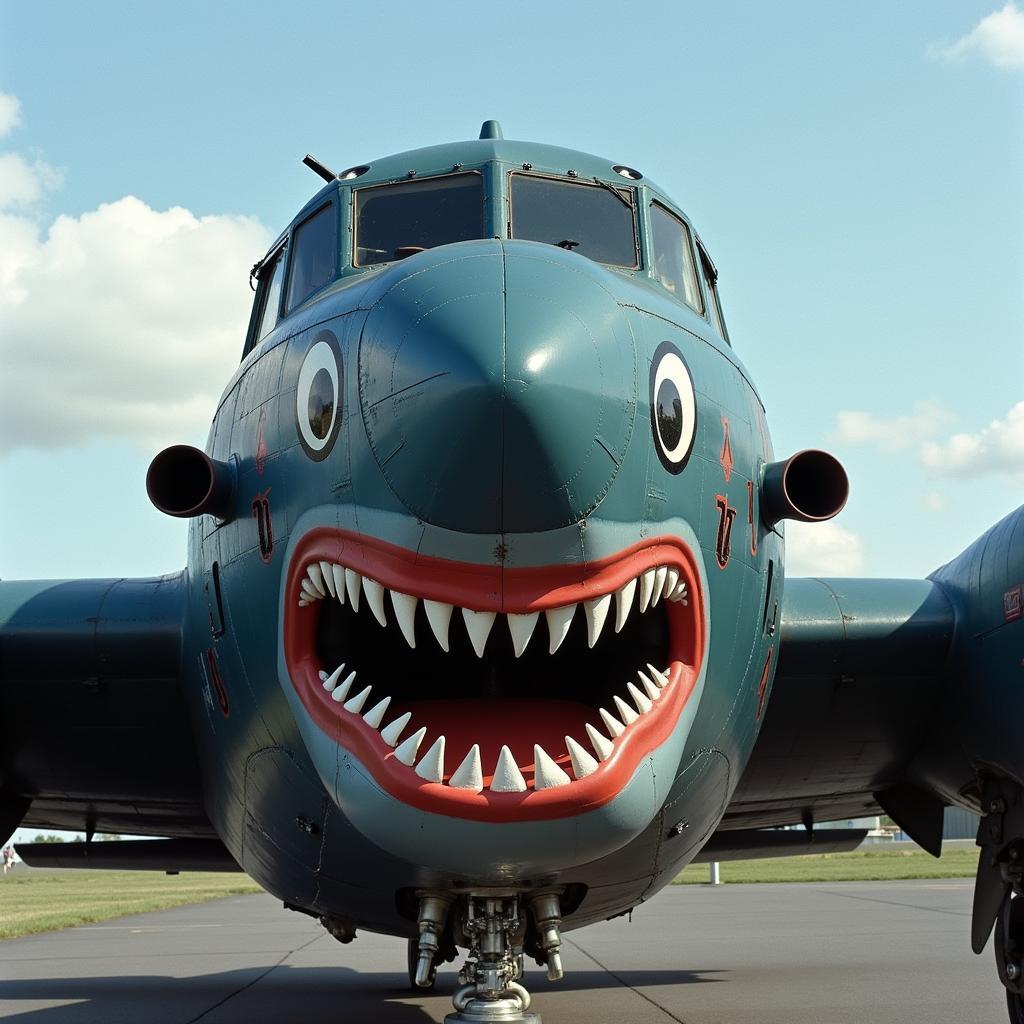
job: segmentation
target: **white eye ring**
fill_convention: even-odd
[[[669,342],[663,342],[656,350],[652,364],[650,379],[651,420],[656,450],[663,465],[670,473],[677,474],[685,467],[693,447],[696,433],[696,403],[692,378],[685,362],[676,347]],[[663,387],[667,382],[678,394],[680,423],[678,437],[666,437],[664,426],[659,417],[658,399]]]
[[[341,412],[341,374],[338,355],[332,334],[323,331],[305,355],[299,374],[296,393],[296,422],[301,442],[308,455],[315,460],[319,461],[325,458],[332,447],[337,436]],[[310,393],[317,375],[322,370],[326,371],[331,383],[333,406],[330,423],[323,437],[318,437],[310,421],[309,406]]]

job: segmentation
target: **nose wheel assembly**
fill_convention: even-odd
[[[458,896],[436,893],[421,893],[418,918],[419,938],[409,946],[409,971],[417,987],[430,988],[434,982],[437,955],[449,934],[455,943],[468,949],[467,958],[459,973],[459,986],[452,997],[454,1011],[445,1017],[445,1024],[542,1024],[540,1015],[531,1010],[531,995],[522,983],[524,947],[547,965],[548,978],[553,981],[562,979],[559,892],[553,891],[524,894],[504,891],[491,893],[468,893]]]

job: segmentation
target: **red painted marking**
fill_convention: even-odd
[[[730,433],[730,427],[728,418],[723,416],[721,421],[724,429],[724,437],[722,449],[720,455],[720,464],[722,465],[724,477],[727,484],[730,480],[734,465],[734,461],[731,448]]]
[[[1004,621],[1008,622],[1020,619],[1024,613],[1024,601],[1022,601],[1022,586],[1018,585],[1004,593],[1003,599],[1004,617]]]
[[[750,552],[752,556],[756,556],[757,552],[757,529],[755,515],[755,488],[752,481],[747,481],[748,511],[748,522],[750,530]]]
[[[501,822],[560,818],[600,807],[615,797],[633,775],[644,757],[669,737],[694,688],[704,655],[706,631],[704,598],[694,556],[686,544],[671,536],[638,543],[614,556],[590,563],[519,569],[459,562],[422,555],[375,539],[332,528],[316,528],[298,543],[287,572],[282,643],[293,687],[316,725],[357,757],[383,789],[406,804],[428,811],[469,820]],[[530,788],[524,793],[474,793],[423,780],[394,758],[394,750],[362,718],[343,713],[319,681],[315,639],[319,617],[316,604],[298,608],[301,580],[310,561],[336,561],[392,589],[477,610],[525,612],[563,605],[610,593],[652,566],[673,565],[689,588],[690,604],[666,603],[669,626],[669,682],[658,702],[659,711],[642,716],[614,745],[613,753],[593,774],[568,786],[537,791],[532,786],[532,763],[519,763]],[[427,750],[444,726],[451,741],[451,711],[476,715],[472,728],[476,731],[483,721],[478,700],[466,700],[460,708],[441,709],[440,719],[420,713],[427,702],[417,705],[417,720],[428,729],[420,748]],[[500,717],[508,713],[537,715],[532,703],[511,701]],[[453,750],[445,760],[457,766],[462,757]]]
[[[271,563],[274,547],[274,539],[272,517],[269,500],[270,488],[267,491],[257,495],[252,501],[252,512],[257,524],[258,544],[258,550],[261,560],[265,564]]]
[[[230,713],[228,695],[219,671],[219,666],[216,651],[212,648],[208,648],[206,652],[206,658],[211,682],[214,688],[221,711],[226,719]]]
[[[258,427],[257,443],[255,454],[255,466],[256,470],[259,475],[263,474],[269,453],[265,438],[265,411],[261,409]]]
[[[774,649],[774,644],[769,650],[761,674],[757,691],[758,695],[758,703],[756,715],[756,720],[760,720],[763,712],[766,696],[767,689],[773,657]]]
[[[719,511],[720,519],[716,543],[716,556],[719,569],[725,569],[729,562],[731,555],[731,533],[733,522],[737,513],[736,509],[729,506],[726,496],[719,494],[714,498]]]

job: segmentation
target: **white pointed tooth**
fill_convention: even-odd
[[[657,669],[652,664],[648,663],[647,667],[650,672],[653,679],[658,686],[663,688],[668,685],[670,681],[668,675]]]
[[[576,607],[576,603],[570,605],[545,610],[549,634],[549,653],[554,654],[564,640],[569,630]]]
[[[336,687],[332,693],[332,698],[337,702],[343,702],[346,698],[356,677],[356,672],[352,671],[341,684]]]
[[[637,720],[639,716],[637,712],[631,707],[620,697],[616,695],[613,699],[621,720],[628,726]]]
[[[449,652],[449,629],[450,621],[453,611],[453,606],[447,603],[428,600],[424,600],[424,606],[427,617],[437,641],[445,653]]]
[[[675,589],[670,598],[672,601],[681,603],[684,605],[688,605],[688,588],[686,582],[680,582]]]
[[[588,632],[588,647],[593,649],[599,637],[607,617],[612,598],[612,594],[607,594],[598,598],[585,602],[584,607]]]
[[[355,613],[359,610],[362,579],[361,575],[353,570],[346,567],[344,571],[345,577],[345,587],[350,605]]]
[[[613,751],[613,744],[608,738],[598,731],[595,727],[588,723],[585,727],[592,746],[600,762],[607,759]]]
[[[313,602],[308,599],[304,597],[301,597],[298,602],[298,607],[302,608],[310,606]]]
[[[653,591],[656,572],[656,569],[650,569],[643,572],[639,578],[640,589],[639,600],[639,609],[642,613],[646,611],[650,603]]]
[[[426,733],[426,727],[421,727],[398,746],[395,752],[395,758],[408,766],[412,766],[415,762],[417,753],[420,745]]]
[[[388,696],[380,701],[363,716],[363,720],[374,729],[378,729],[383,719],[383,717],[391,701],[391,697]]]
[[[481,792],[483,787],[482,765],[479,744],[474,744],[462,762],[449,779],[449,786],[456,788],[470,790],[477,793]]]
[[[347,701],[344,705],[345,710],[358,714],[362,709],[371,691],[371,686],[367,686],[356,695]]]
[[[611,737],[615,738],[621,735],[625,730],[625,726],[605,709],[601,708],[599,712],[604,723]]]
[[[439,783],[443,780],[444,768],[445,737],[441,735],[435,741],[427,752],[415,767],[416,774],[427,781]]]
[[[317,591],[312,582],[307,578],[303,578],[301,582],[301,592],[310,603],[323,599],[323,595]]]
[[[336,688],[341,675],[345,668],[345,663],[341,663],[332,673],[328,674],[324,672],[321,673],[323,686],[325,690],[332,691]]]
[[[642,671],[638,671],[638,676],[648,697],[652,700],[656,700],[660,697],[661,692],[657,685]]]
[[[655,571],[655,576],[651,599],[651,607],[655,606],[659,601],[663,595],[667,573],[667,566],[659,566]]]
[[[508,746],[502,746],[492,779],[490,790],[497,792],[526,792],[527,784],[510,751]]]
[[[559,787],[573,782],[571,777],[561,768],[555,762],[540,745],[534,745],[534,786],[536,790]]]
[[[307,567],[307,578],[311,583],[320,598],[324,598],[327,594],[327,590],[320,564],[316,563],[310,563]]]
[[[391,746],[395,746],[398,742],[402,732],[411,719],[411,712],[405,712],[383,729],[381,731],[382,738]]]
[[[416,597],[395,591],[391,591],[391,599],[399,626],[410,648],[416,648],[414,627],[415,614],[418,601]]]
[[[510,613],[506,615],[514,649],[515,657],[520,657],[530,640],[539,617],[539,612],[533,612],[524,614]]]
[[[345,569],[341,566],[337,564],[332,564],[331,569],[331,574],[334,584],[334,591],[336,598],[340,604],[345,605],[345,596],[346,584]]]
[[[598,761],[570,736],[566,736],[565,740],[575,777],[577,781],[591,774],[599,767]]]
[[[320,571],[320,577],[323,586],[331,598],[336,598],[336,592],[332,568],[330,563],[326,561],[321,561],[318,567]]]
[[[653,706],[652,702],[633,682],[627,682],[627,688],[629,693],[632,698],[637,709],[642,714],[648,712]]]
[[[363,590],[372,613],[381,626],[386,626],[387,622],[384,605],[384,588],[382,584],[368,577],[363,577]]]
[[[666,576],[663,588],[663,595],[666,600],[670,599],[672,594],[675,590],[679,579],[679,570],[673,567],[668,567],[666,571]]]
[[[636,579],[632,579],[616,592],[616,616],[615,631],[619,633],[625,623],[632,605],[637,584]]]
[[[325,681],[329,677],[329,673],[322,669],[318,671],[318,675],[321,682]]]
[[[492,611],[479,611],[463,608],[463,615],[467,631],[476,654],[479,658],[483,657],[485,646],[497,614]]]

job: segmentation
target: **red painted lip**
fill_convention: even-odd
[[[644,757],[668,738],[692,693],[704,656],[706,629],[704,596],[693,552],[680,538],[668,536],[646,540],[610,557],[584,564],[520,568],[459,562],[424,555],[346,530],[325,527],[312,530],[297,544],[288,569],[284,594],[283,639],[286,663],[297,695],[318,727],[358,758],[385,791],[407,804],[423,810],[465,819],[495,822],[555,819],[594,809],[612,800],[625,786]],[[482,793],[425,781],[394,757],[394,750],[361,717],[342,710],[320,683],[315,641],[319,602],[299,608],[300,586],[307,564],[320,560],[344,565],[392,590],[479,611],[524,613],[557,607],[610,594],[651,567],[674,566],[689,589],[689,604],[663,601],[669,624],[668,684],[652,709],[615,740],[612,754],[590,775],[564,786],[534,790],[531,765],[520,764],[529,789],[521,793],[491,792],[486,774]],[[409,732],[420,725],[428,727],[420,751],[426,752],[440,731],[432,721],[444,717],[417,712]],[[518,710],[523,717],[534,714],[525,701],[506,700],[493,718],[506,725]],[[588,721],[604,732],[599,716],[592,709],[574,704]],[[568,754],[554,758],[561,765],[568,762]],[[462,758],[448,766],[446,778]]]

